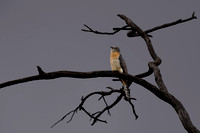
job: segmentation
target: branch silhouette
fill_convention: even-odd
[[[152,37],[148,33],[182,23],[196,19],[197,18],[193,12],[192,16],[186,19],[180,19],[176,21],[158,26],[148,30],[144,31],[138,26],[130,19],[124,15],[120,14],[117,16],[120,18],[127,24],[120,28],[113,28],[114,32],[108,33],[110,32],[102,32],[96,31],[92,29],[88,26],[84,25],[88,30],[82,29],[82,31],[95,33],[96,34],[113,35],[122,30],[128,30],[128,37],[132,37],[139,36],[144,39],[145,42],[148,49],[149,53],[153,60],[148,63],[148,67],[149,67],[148,71],[135,75],[128,74],[110,71],[96,71],[86,72],[66,71],[46,72],[41,69],[38,65],[37,68],[39,74],[37,75],[23,78],[6,82],[0,84],[0,88],[4,88],[9,86],[27,82],[41,80],[48,80],[65,77],[72,78],[77,78],[86,79],[90,78],[109,77],[118,79],[122,78],[130,81],[139,85],[143,87],[154,94],[155,96],[169,104],[173,107],[177,114],[183,126],[188,133],[200,133],[200,132],[193,124],[188,113],[180,101],[171,94],[169,93],[167,88],[164,83],[159,67],[162,61],[160,57],[155,53],[153,46],[149,37]],[[107,111],[110,115],[110,109],[114,107],[118,103],[119,103],[124,96],[124,92],[120,89],[115,89],[108,87],[110,91],[93,92],[89,94],[84,97],[82,97],[81,102],[76,108],[65,115],[55,123],[52,127],[65,119],[66,117],[72,115],[68,121],[69,122],[72,120],[75,114],[78,110],[86,113],[93,121],[91,125],[93,125],[97,122],[102,122],[106,123],[106,121],[100,119],[101,115]],[[101,110],[94,113],[89,113],[89,111],[83,106],[87,100],[89,98],[94,95],[98,95],[101,97],[98,99],[104,99],[105,107]],[[116,99],[112,104],[108,104],[105,98],[107,96],[109,96],[114,93],[120,93]],[[142,78],[152,75],[153,74],[156,82],[156,86]],[[133,104],[130,99],[129,101],[126,101],[131,105],[133,113],[136,119],[138,118]]]
[[[120,14],[118,16],[123,20],[124,20],[127,25],[126,28],[129,26],[131,30],[127,34],[128,37],[141,36],[144,40],[145,41],[149,52],[154,61],[148,63],[149,69],[148,71],[137,75],[134,77],[143,78],[149,76],[154,73],[155,80],[158,86],[159,91],[161,94],[157,95],[156,94],[158,93],[153,92],[155,95],[164,101],[168,103],[174,108],[178,115],[180,120],[181,121],[184,128],[190,133],[198,133],[200,132],[193,124],[186,110],[180,101],[173,96],[173,95],[168,92],[167,88],[164,83],[162,77],[160,70],[158,66],[161,64],[162,60],[157,56],[156,52],[155,52],[150,39],[148,33],[154,31],[174,25],[192,20],[198,18],[195,16],[195,12],[194,11],[192,15],[190,18],[184,19],[185,20],[180,19],[174,22],[161,25],[146,31],[144,31],[138,26],[134,23],[133,23],[131,19],[130,19],[124,15]],[[165,97],[160,97],[160,95],[162,94]],[[99,34],[97,33],[96,33],[90,30],[90,32],[92,32],[96,34]]]
[[[112,32],[103,32],[95,30],[94,30],[90,27],[88,25],[84,24],[84,27],[85,25],[86,29],[80,29],[85,32],[89,32],[97,34],[106,35],[113,35],[121,31],[125,30],[126,31],[130,31],[127,34],[128,37],[136,37],[141,36],[134,30],[135,31],[131,30],[132,29],[128,26],[130,25],[126,25],[122,27],[118,28],[114,27]],[[147,34],[161,29],[167,28],[178,24],[184,23],[190,21],[194,19],[197,19],[196,15],[195,17],[195,12],[193,12],[191,17],[184,19],[179,19],[175,21],[168,23],[163,24],[149,29],[144,31],[148,36],[148,37],[152,37],[152,35]]]
[[[77,108],[76,106],[76,108],[65,115],[50,127],[52,128],[60,122],[64,120],[65,118],[71,114],[72,114],[70,118],[67,122],[67,123],[71,121],[73,119],[75,112],[76,114],[78,110],[83,110],[92,120],[93,118],[93,123],[90,125],[94,125],[97,121],[107,123],[105,120],[100,120],[99,118],[101,115],[102,114],[107,110],[109,115],[110,115],[110,113],[109,109],[113,107],[115,105],[122,99],[122,94],[124,94],[120,92],[122,92],[122,89],[118,90],[116,90],[112,89],[111,91],[107,92],[103,91],[99,92],[94,92],[89,94],[85,97],[82,97],[81,102]],[[83,105],[86,101],[89,98],[94,95],[96,95],[97,94],[101,96],[99,100],[102,98],[104,98],[104,102],[106,103],[106,107],[101,111],[96,112],[92,114],[89,113],[83,106]],[[113,102],[113,105],[112,103],[109,107],[105,99],[105,96],[108,96],[112,94],[113,93],[121,93],[120,96],[118,96],[117,100]]]

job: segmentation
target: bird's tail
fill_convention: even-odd
[[[125,90],[123,90],[125,94],[125,100],[129,101],[130,99],[130,89],[125,85],[123,85],[123,89]]]
[[[125,96],[125,100],[129,101],[130,99],[130,90],[125,81],[123,79],[122,81],[123,85],[123,89]]]

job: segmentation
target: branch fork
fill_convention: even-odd
[[[50,127],[52,128],[59,123],[64,120],[67,116],[71,115],[70,119],[67,122],[67,123],[71,121],[76,113],[79,111],[77,110],[81,111],[81,110],[87,114],[90,118],[90,120],[94,120],[93,121],[91,125],[93,125],[97,122],[101,122],[106,123],[108,122],[105,120],[101,120],[100,118],[103,113],[107,111],[109,116],[111,116],[110,109],[112,108],[119,103],[124,95],[123,90],[122,88],[118,90],[119,89],[114,89],[110,87],[106,87],[110,89],[110,91],[101,91],[93,92],[84,97],[81,98],[81,103],[73,110],[69,112],[60,119]],[[84,105],[89,98],[94,95],[100,95],[100,98],[97,100],[103,99],[104,103],[105,103],[105,107],[101,110],[91,114],[91,113],[88,112],[87,109],[85,109]],[[106,101],[105,97],[108,96],[112,95],[114,93],[119,93],[119,94],[112,104],[108,105],[107,101]],[[139,118],[135,111],[135,109],[133,104],[130,99],[128,102],[131,105],[134,116],[135,114],[135,119]],[[135,101],[135,98],[131,98],[134,99]]]

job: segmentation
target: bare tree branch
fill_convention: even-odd
[[[102,97],[105,104],[107,108],[108,106],[108,105],[104,96],[102,96],[98,99],[100,100]],[[108,108],[108,115],[111,116],[110,110]]]
[[[113,35],[122,30],[130,30],[130,28],[126,28],[129,26],[124,26],[120,28],[113,28],[113,32],[100,32],[96,30],[94,30],[85,24],[83,25],[88,29],[81,29],[82,31],[87,32],[92,32],[96,34],[107,35]]]
[[[47,73],[45,72],[40,68],[43,72],[42,75],[39,71],[39,75],[36,75],[23,78],[9,81],[5,82],[0,84],[0,89],[3,88],[14,85],[22,83],[24,83],[32,81],[43,80],[47,80],[59,78],[65,77],[74,78],[78,78],[85,79],[90,78],[107,77],[122,78],[122,77],[126,79],[131,77],[136,81],[134,82],[138,82],[140,79],[131,75],[121,73],[117,72],[109,71],[96,71],[86,72],[68,71],[61,71],[51,72]]]
[[[136,37],[141,36],[136,32],[131,30],[131,28],[127,25],[120,28],[113,28],[113,32],[102,32],[95,30],[94,30],[88,26],[84,24],[84,26],[88,29],[81,29],[82,31],[89,32],[97,34],[106,35],[113,35],[117,33],[122,30],[126,30],[126,31],[128,30],[129,32],[127,34],[128,37]],[[195,12],[193,12],[192,16],[188,18],[184,19],[179,19],[175,21],[168,23],[163,24],[152,28],[144,31],[148,36],[148,37],[152,37],[152,35],[147,34],[161,29],[167,28],[178,24],[179,24],[190,21],[194,19],[197,19],[196,15],[195,17]]]
[[[168,92],[168,91],[162,79],[162,74],[161,76],[160,70],[158,66],[161,62],[161,60],[156,54],[151,43],[151,41],[145,32],[135,24],[129,18],[124,15],[117,15],[126,22],[126,24],[130,26],[134,33],[136,30],[138,34],[143,38],[146,43],[150,54],[154,61],[155,62],[149,62],[149,70],[147,73],[151,74],[148,72],[153,70],[156,83],[157,83],[160,93],[164,95],[164,97],[162,98],[167,98],[167,100],[160,98],[170,104],[175,110],[177,113],[182,124],[187,131],[193,133],[199,133],[200,131],[195,127],[190,119],[189,115],[184,107],[181,102]],[[189,18],[189,19],[183,21],[181,20],[178,21],[182,22],[184,22],[192,19],[194,18]],[[193,17],[194,17],[194,12],[192,16]]]
[[[2,88],[13,85],[27,82],[37,80],[52,79],[64,77],[79,78],[85,79],[89,78],[106,77],[111,77],[127,79],[130,81],[134,82],[142,86],[150,91],[159,98],[168,103],[175,109],[179,116],[179,117],[183,123],[183,124],[187,131],[193,131],[193,133],[197,133],[198,130],[192,123],[187,112],[183,106],[180,101],[179,101],[173,96],[167,92],[161,91],[155,86],[145,80],[129,74],[119,73],[120,72],[106,71],[100,71],[86,72],[82,72],[64,71],[56,71],[58,72],[43,73],[45,74],[41,75],[32,76],[16,80],[10,81],[3,83],[0,84],[0,88]],[[58,121],[58,123],[64,119],[67,115]],[[78,106],[82,106],[83,103]],[[76,110],[76,108],[74,111],[75,114]],[[72,110],[71,114],[73,112]],[[98,119],[94,120],[97,121],[97,120]]]
[[[94,125],[97,121],[107,123],[105,120],[102,120],[98,118],[106,111],[108,111],[112,108],[121,100],[124,95],[123,90],[121,89],[119,90],[113,89],[108,92],[103,91],[93,92],[89,94],[85,97],[82,97],[81,102],[77,108],[76,106],[76,108],[65,115],[50,127],[52,128],[60,122],[64,120],[65,118],[71,114],[72,114],[70,118],[67,122],[67,123],[71,121],[73,118],[75,114],[76,112],[77,114],[78,109],[84,111],[92,120],[93,118],[93,121],[91,125]],[[105,103],[106,103],[106,107],[103,110],[99,111],[96,112],[92,114],[87,111],[83,106],[88,98],[89,98],[94,95],[96,95],[97,94],[101,96],[100,98],[104,97],[103,98]],[[104,98],[106,96],[108,96],[114,93],[120,93],[120,94],[114,102],[110,105],[109,106]],[[136,113],[135,112],[134,107],[133,110],[133,111],[136,117],[138,117]],[[133,105],[132,106],[134,105],[131,102],[129,103]],[[110,112],[109,113],[110,115]]]
[[[123,93],[121,93],[117,98],[110,106],[106,106],[103,110],[98,113],[97,114],[94,119],[92,124],[90,125],[94,125],[97,121],[100,116],[107,110],[111,109],[113,107],[118,103],[119,103],[119,102],[122,98],[123,97]]]
[[[162,76],[161,76],[159,68],[156,66],[159,66],[161,63],[161,59],[157,56],[156,52],[155,52],[153,47],[151,41],[145,32],[139,27],[128,18],[124,15],[118,15],[119,17],[125,21],[127,25],[128,25],[142,37],[146,43],[148,50],[150,54],[154,61],[155,62],[149,62],[149,68],[150,68],[148,72],[146,73],[152,74],[154,71],[154,75],[157,83],[159,87],[162,91],[167,91],[167,89],[164,84],[162,78]]]
[[[131,101],[130,99],[129,101],[130,106],[131,105],[134,116],[135,114],[135,119],[139,118],[138,117],[138,116],[135,111],[135,108],[132,102]]]
[[[145,31],[145,33],[148,33],[158,30],[169,27],[175,25],[186,22],[190,21],[194,19],[197,19],[196,15],[195,17],[195,12],[193,12],[191,17],[184,19],[179,19],[176,21],[169,23],[168,23],[158,26],[155,27]]]
[[[85,79],[89,78],[106,77],[111,77],[127,79],[138,84],[142,86],[150,91],[159,98],[168,103],[175,109],[178,114],[182,122],[183,119],[183,124],[187,131],[194,130],[193,133],[197,133],[198,129],[193,125],[187,112],[183,106],[180,101],[179,101],[173,96],[167,92],[163,92],[158,89],[157,87],[146,81],[144,79],[138,78],[129,74],[125,74],[111,71],[99,71],[87,72],[83,72],[63,71],[58,71],[56,72],[44,73],[42,76],[40,75],[33,76],[20,79],[16,80],[10,81],[0,84],[0,88],[26,82],[37,80],[52,79],[64,77],[79,78]],[[83,103],[79,105],[80,106],[80,108],[84,102],[80,102]],[[66,116],[60,120],[58,121],[62,121]],[[76,109],[73,111],[76,112]],[[91,93],[89,96],[92,95]],[[97,121],[97,120],[98,119],[94,120]]]

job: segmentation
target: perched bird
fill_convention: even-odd
[[[111,47],[110,62],[111,67],[112,71],[119,71],[121,73],[128,73],[128,71],[124,60],[121,54],[120,53],[120,49],[118,47],[112,46]],[[121,79],[119,80],[122,82],[123,86],[123,90],[125,95],[125,99],[128,100],[130,100],[130,91],[129,87],[131,84],[132,83],[127,80]]]

